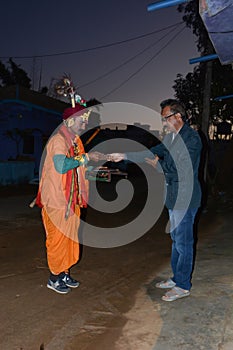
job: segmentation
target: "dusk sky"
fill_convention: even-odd
[[[37,1],[25,0],[17,1],[4,1],[1,7],[1,17],[0,28],[2,37],[0,59],[5,64],[10,56],[18,64],[27,71],[31,79],[34,75],[34,89],[38,90],[40,70],[42,74],[41,86],[50,85],[52,79],[59,79],[65,73],[70,74],[75,85],[80,87],[77,91],[86,99],[95,97],[103,102],[129,102],[143,105],[158,110],[160,101],[173,96],[172,86],[177,73],[185,74],[195,68],[188,63],[190,58],[199,56],[195,42],[196,38],[185,24],[176,24],[182,21],[182,16],[177,10],[177,6],[151,12],[147,12],[147,6],[154,2],[146,0],[128,0],[112,1],[108,0],[64,1],[47,0]],[[100,46],[109,46],[93,50],[92,49]],[[110,46],[118,41],[122,43]],[[135,40],[128,39],[142,37]],[[77,53],[67,54],[75,51]]]

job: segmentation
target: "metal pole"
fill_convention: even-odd
[[[156,2],[158,3],[153,3],[149,5],[148,5],[147,9],[148,11],[152,11],[168,7],[180,4],[186,2],[190,1],[188,0],[164,0],[166,1]]]
[[[189,62],[191,64],[198,63],[211,60],[219,58],[218,57],[218,55],[216,54],[212,54],[208,55],[195,58],[190,59]]]
[[[233,98],[233,97],[232,93],[231,95],[217,96],[219,97],[214,98],[214,101],[219,101],[230,98]]]
[[[212,73],[212,61],[210,61],[206,63],[205,81],[204,86],[203,106],[202,119],[202,130],[208,139],[209,137],[209,126],[210,106],[211,89]]]

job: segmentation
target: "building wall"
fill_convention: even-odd
[[[34,161],[34,173],[37,174],[39,170],[40,161],[44,145],[44,140],[49,138],[49,137],[61,122],[61,114],[21,101],[7,101],[2,100],[0,103],[0,161],[6,162],[7,161]],[[31,164],[30,166],[30,175],[31,173]],[[2,172],[4,168],[2,165]]]

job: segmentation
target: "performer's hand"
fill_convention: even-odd
[[[149,163],[147,164],[154,166],[152,167],[156,168],[157,163],[159,159],[159,157],[157,156],[152,159],[148,158],[145,158],[146,163]]]
[[[107,160],[110,161],[115,162],[119,162],[125,159],[125,154],[123,153],[110,153],[112,154],[107,154]]]
[[[106,160],[106,155],[102,153],[95,151],[88,153],[88,155],[89,159],[95,162],[97,162],[101,160]]]

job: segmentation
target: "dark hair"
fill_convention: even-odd
[[[163,100],[160,104],[161,109],[163,109],[168,106],[170,107],[172,113],[180,113],[183,121],[186,121],[187,119],[187,115],[183,104],[177,100],[173,99],[165,99],[167,100]]]

